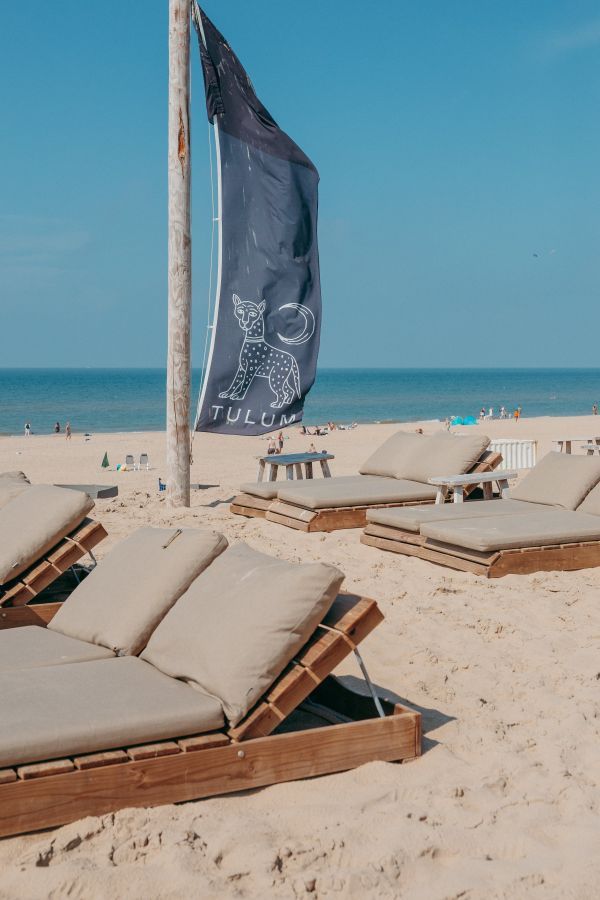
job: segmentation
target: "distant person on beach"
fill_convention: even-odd
[[[70,440],[72,435],[70,423],[71,422],[67,422],[65,428],[65,432],[66,440]]]
[[[596,403],[594,403],[592,407],[592,414],[594,415],[598,415],[598,404]]]
[[[500,419],[506,419],[507,417],[507,411],[505,407],[506,406],[501,406],[499,416],[500,414]]]
[[[278,448],[278,453],[281,454],[283,449],[284,443],[284,439],[283,434],[280,430],[277,440],[279,449]]]
[[[486,411],[484,407],[482,407],[480,411],[479,416],[480,419],[484,419],[486,415]]]
[[[60,434],[60,422],[58,421],[57,420],[54,426],[54,432],[58,434],[59,432]]]
[[[421,435],[424,434],[423,428],[422,427],[418,427],[415,431],[416,433]]]
[[[24,430],[25,437],[26,436],[30,436],[31,434],[31,427],[30,423],[25,423]]]
[[[308,452],[311,453],[317,453],[316,447],[315,447],[314,443],[311,442]]]
[[[520,417],[521,409],[520,407],[516,407],[514,411],[513,416],[515,423],[517,423]]]
[[[267,454],[269,455],[273,455],[277,453],[277,448],[274,440],[272,439],[271,439],[268,444]]]

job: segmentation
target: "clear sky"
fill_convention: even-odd
[[[205,10],[237,51],[266,107],[316,163],[321,175],[320,239],[324,315],[321,366],[600,366],[600,10],[596,2],[555,0],[540,2],[473,0],[378,0],[370,4],[344,0],[256,0],[205,0]],[[163,366],[166,343],[166,212],[167,0],[118,0],[3,3],[0,12],[0,267],[1,365]],[[209,209],[206,120],[197,50],[193,45],[193,100],[194,363],[200,364],[206,309]]]

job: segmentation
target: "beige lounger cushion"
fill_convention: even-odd
[[[251,482],[241,484],[239,489],[243,492],[267,500],[276,499],[279,489],[285,486],[287,490],[292,490],[305,484],[305,480],[301,479],[295,480],[289,480],[286,479],[277,481]],[[307,479],[307,483],[311,483],[311,479]]]
[[[398,473],[402,472],[408,459],[414,455],[428,439],[420,434],[413,432],[398,431],[384,442],[362,465],[359,470],[360,474],[378,476],[397,477]]]
[[[69,637],[39,626],[26,626],[0,630],[0,672],[7,671],[80,662],[97,659],[111,658],[115,655],[108,649]]]
[[[20,494],[31,485],[24,473],[19,471],[9,472],[0,473],[0,510],[11,500]]]
[[[244,493],[259,497],[266,500],[276,499],[277,495],[277,491],[281,486],[282,482],[274,482],[266,481],[264,482],[250,482],[241,484],[239,490]]]
[[[218,702],[159,672],[137,658],[127,657],[0,673],[0,767],[130,746],[137,744],[216,730],[224,725],[222,710]]]
[[[320,563],[298,565],[267,556],[239,543],[225,551],[191,586],[153,633],[142,657],[164,673],[185,680],[221,701],[227,717],[232,725],[237,724],[268,688],[313,633],[336,597],[344,577],[336,567]]]
[[[600,540],[600,518],[562,509],[548,509],[525,515],[505,516],[431,523],[421,526],[421,534],[431,539],[453,545],[481,551],[492,551],[504,549],[536,547],[556,544],[595,540]]]
[[[48,626],[53,630],[77,639],[104,646],[122,655],[136,655],[144,648],[151,633],[174,603],[187,589],[192,582],[227,546],[227,540],[220,534],[194,529],[157,528],[143,527],[116,546],[66,600]]]
[[[484,435],[475,434],[469,435],[455,435],[442,431],[430,436],[425,439],[423,447],[407,459],[402,468],[396,473],[397,477],[420,482],[427,482],[429,478],[436,476],[460,475],[469,472],[479,459],[489,444],[489,438]]]
[[[600,484],[597,484],[587,495],[581,504],[577,508],[578,512],[600,516]]]
[[[291,489],[282,484],[278,493],[278,499],[310,509],[341,508],[356,506],[368,506],[383,503],[395,503],[434,500],[436,495],[436,489],[430,485],[399,479],[379,476],[357,475],[305,481]]]
[[[443,522],[455,519],[479,518],[483,517],[527,514],[536,511],[549,509],[548,507],[509,499],[504,500],[493,500],[471,501],[463,503],[450,503],[434,505],[376,509],[367,511],[367,522],[418,533],[422,524],[439,521]]]
[[[95,504],[86,493],[47,485],[32,485],[9,502],[0,512],[0,585],[13,579],[43,556],[79,525]]]
[[[550,452],[511,490],[511,496],[515,499],[560,507],[570,510],[576,509],[588,493],[600,480],[600,456],[583,456]]]

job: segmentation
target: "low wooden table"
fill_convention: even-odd
[[[600,448],[600,437],[571,437],[569,438],[555,439],[553,442],[558,452],[563,452],[567,454],[572,454],[572,444],[582,443],[585,445],[588,455],[593,455],[595,447]]]
[[[258,482],[263,481],[266,465],[270,466],[268,481],[277,481],[279,467],[285,466],[287,480],[294,480],[294,474],[297,479],[313,479],[313,463],[319,462],[322,471],[323,477],[327,478],[331,477],[328,461],[335,459],[334,455],[326,453],[299,453],[295,454],[273,454],[259,458]],[[302,469],[304,465],[304,476]]]
[[[429,483],[437,487],[436,505],[446,502],[449,490],[453,488],[453,503],[460,503],[464,502],[464,492],[466,487],[480,484],[483,489],[484,499],[493,499],[493,482],[497,483],[500,495],[503,499],[507,499],[509,495],[509,479],[515,479],[518,474],[516,470],[503,470],[491,472],[466,474],[454,476],[438,476],[428,479]]]

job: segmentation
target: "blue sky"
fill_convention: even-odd
[[[546,0],[542,3],[379,0],[369,5],[351,0],[306,0],[301,4],[273,0],[206,2],[205,9],[238,53],[266,107],[316,163],[321,173],[320,238],[324,316],[320,364],[331,366],[593,366],[599,364],[600,277],[600,10],[595,2]],[[0,102],[3,116],[0,146],[0,299],[3,365],[163,366],[166,342],[166,196],[167,0],[106,0],[101,4],[3,2],[0,35]],[[194,363],[201,363],[208,277],[209,199],[207,131],[200,71],[194,46],[193,95]]]

